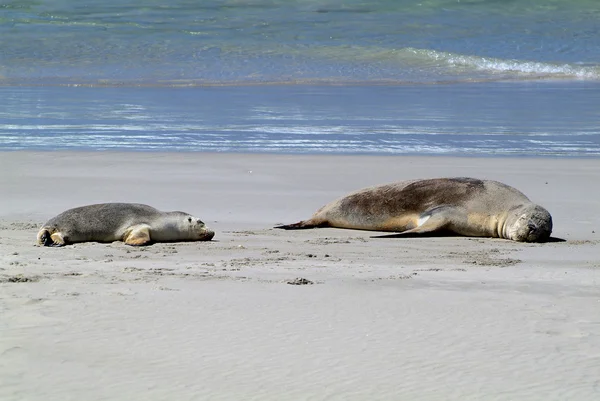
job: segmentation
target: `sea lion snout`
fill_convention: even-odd
[[[205,241],[210,241],[215,236],[215,232],[213,230],[206,228],[200,237],[200,240]]]
[[[190,228],[192,232],[197,233],[198,240],[205,241],[209,241],[215,236],[215,232],[206,225],[201,219],[191,216],[187,219],[191,224]]]
[[[51,239],[50,232],[46,229],[42,229],[38,235],[38,243],[43,246],[48,246],[52,245],[53,241]]]

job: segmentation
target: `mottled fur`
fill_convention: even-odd
[[[514,188],[499,182],[469,178],[440,178],[405,181],[362,189],[332,202],[319,209],[310,219],[296,223],[277,227],[287,229],[298,229],[320,227],[329,227],[396,232],[406,234],[419,234],[445,231],[466,236],[496,237],[529,242],[542,242],[548,239],[552,230],[552,219],[547,210],[540,206],[532,203],[524,194]]]
[[[70,209],[51,219],[42,226],[37,237],[39,244],[49,246],[61,246],[74,243],[91,241],[102,242],[123,241],[130,245],[143,245],[153,242],[192,241],[210,240],[215,235],[202,221],[184,212],[162,212],[152,207],[143,204],[121,203],[107,203],[84,206]]]

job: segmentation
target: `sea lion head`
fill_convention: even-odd
[[[188,239],[198,241],[209,241],[213,238],[215,234],[213,230],[209,229],[204,222],[197,218],[189,214],[182,212],[173,212],[177,217],[178,224],[177,225],[179,230],[183,232],[187,232],[189,236]]]
[[[548,240],[552,231],[552,218],[549,212],[544,208],[538,205],[532,204],[528,204],[517,208],[512,211],[507,220],[508,232],[509,239],[522,242],[544,242]]]

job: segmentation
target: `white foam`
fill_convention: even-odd
[[[495,73],[508,73],[521,75],[528,75],[537,78],[570,78],[594,80],[600,80],[600,67],[596,66],[587,66],[564,63],[549,63],[512,59],[504,59],[452,53],[426,49],[408,49],[418,56],[424,55],[433,61],[440,62],[458,68],[474,68],[480,71],[485,71]]]

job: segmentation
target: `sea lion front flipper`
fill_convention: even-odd
[[[65,246],[67,242],[66,238],[61,232],[57,231],[53,228],[43,227],[39,232],[37,238],[38,245],[45,246],[58,247]]]
[[[60,247],[65,246],[67,242],[66,237],[59,232],[55,232],[50,236],[51,242],[49,246]]]
[[[465,218],[465,213],[458,208],[457,207],[442,205],[427,210],[420,215],[417,221],[417,226],[411,229],[404,231],[398,234],[422,234],[438,232],[442,232],[447,230],[451,231],[451,226],[455,224],[458,221]]]
[[[125,244],[135,246],[140,246],[149,244],[151,242],[150,231],[150,226],[146,224],[142,224],[128,228],[124,236],[123,241]]]
[[[443,205],[445,206],[438,206],[427,210],[420,215],[416,223],[416,227],[394,234],[380,236],[376,236],[373,238],[389,238],[410,235],[430,234],[434,233],[438,234],[442,233],[453,232],[453,226],[459,221],[465,218],[465,213],[457,207]]]

